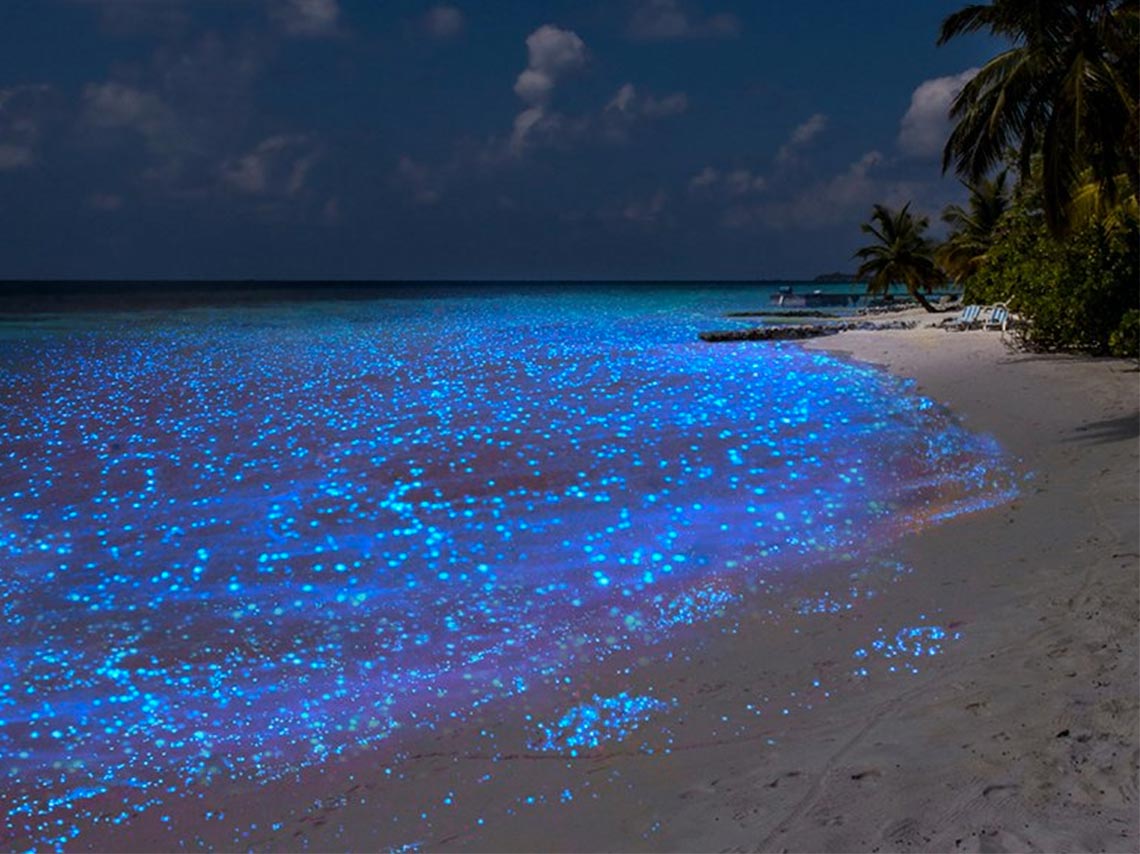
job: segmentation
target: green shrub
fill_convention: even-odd
[[[1054,238],[1047,231],[1039,213],[1024,202],[1014,207],[1006,216],[981,271],[966,284],[965,297],[968,302],[990,303],[1012,299],[1012,307],[1027,321],[1016,331],[1026,345],[1035,350],[1075,350],[1102,355],[1135,346],[1135,321],[1130,327],[1125,318],[1140,309],[1140,235],[1135,218],[1125,217],[1090,223],[1062,239]]]
[[[1116,330],[1109,337],[1109,349],[1113,356],[1136,358],[1140,357],[1140,309],[1131,309],[1125,314]]]

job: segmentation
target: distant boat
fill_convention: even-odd
[[[800,308],[853,307],[858,306],[866,294],[862,292],[825,292],[817,288],[809,293],[795,293],[791,286],[781,286],[776,293],[770,296],[770,303],[779,307]]]

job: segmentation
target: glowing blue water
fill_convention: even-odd
[[[667,708],[667,703],[648,696],[632,696],[626,691],[615,696],[605,697],[594,695],[591,701],[576,705],[567,711],[556,721],[550,724],[539,723],[531,743],[532,750],[563,753],[573,757],[612,741],[622,741],[656,712]]]
[[[685,292],[591,293],[438,301],[383,301],[250,310],[202,310],[9,340],[0,345],[0,394],[5,432],[0,469],[0,644],[0,743],[5,845],[64,845],[92,822],[121,822],[215,780],[262,781],[414,728],[461,718],[486,704],[574,676],[584,667],[725,612],[772,575],[796,573],[942,518],[1006,499],[1013,489],[998,448],[884,373],[790,346],[699,344],[696,329],[722,325],[712,307],[741,308],[740,298]],[[546,732],[552,744],[587,745],[581,708]],[[660,700],[636,697],[635,720]]]

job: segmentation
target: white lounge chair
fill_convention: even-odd
[[[979,322],[979,318],[982,308],[979,304],[971,304],[964,307],[958,317],[949,321],[949,326],[962,330],[971,328],[974,324]]]
[[[990,307],[987,315],[982,325],[983,330],[996,329],[1000,329],[1004,335],[1009,321],[1009,310],[1007,305],[1003,303],[997,303]]]

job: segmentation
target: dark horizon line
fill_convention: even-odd
[[[0,279],[0,315],[21,315],[81,311],[109,311],[164,308],[174,309],[221,305],[257,305],[273,301],[397,299],[449,299],[466,296],[493,295],[519,288],[543,292],[560,288],[582,289],[629,288],[643,289],[758,288],[785,287],[793,291],[829,285],[862,291],[866,284],[842,274],[828,274],[812,280],[788,279],[439,279],[422,280],[408,279],[327,280],[309,279]]]
[[[764,284],[781,283],[788,284],[865,283],[853,275],[848,280],[829,277],[804,278],[777,277],[773,278],[718,278],[708,277],[686,278],[453,278],[446,279],[424,278],[322,279],[302,278],[31,278],[0,279],[0,288],[24,285],[130,285],[153,284],[213,285],[234,284],[260,286],[272,285],[281,286],[314,285],[337,286],[345,285],[424,284],[623,284],[682,284],[687,285],[704,283],[727,284]]]

